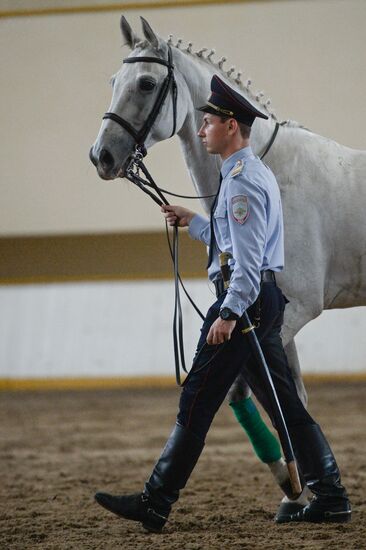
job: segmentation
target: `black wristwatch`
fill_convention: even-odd
[[[227,307],[225,307],[220,310],[220,318],[224,320],[238,320],[239,318],[240,317],[229,308]]]

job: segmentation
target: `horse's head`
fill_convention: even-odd
[[[175,86],[180,84],[183,78],[174,71],[170,57],[172,52],[166,42],[156,35],[145,19],[141,18],[145,41],[138,38],[122,15],[120,26],[125,41],[132,51],[119,70],[112,78],[113,93],[109,111],[105,115],[97,138],[90,151],[90,158],[97,169],[99,176],[105,179],[113,179],[117,177],[123,177],[131,155],[135,150],[136,145],[151,147],[154,143],[168,138],[182,126],[186,113],[182,99],[176,101]]]

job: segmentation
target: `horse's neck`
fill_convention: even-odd
[[[212,75],[219,72],[215,67],[200,61],[177,50],[175,56],[175,63],[185,82],[189,97],[185,98],[187,102],[187,116],[178,134],[187,167],[196,190],[199,195],[207,195],[217,192],[219,173],[221,162],[217,155],[208,155],[197,135],[202,119],[202,114],[194,108],[206,102]],[[269,141],[275,125],[272,120],[264,121],[258,120],[254,123],[251,139],[251,145],[255,154],[260,154],[264,150],[266,145]],[[202,199],[203,205],[208,212],[212,199]]]
[[[179,133],[180,142],[187,167],[194,186],[198,195],[203,196],[210,195],[216,193],[219,183],[219,174],[221,163],[220,158],[216,155],[208,155],[203,146],[200,139],[197,136],[197,129],[199,126],[199,122],[195,113],[189,113],[185,122]],[[213,199],[201,199],[204,209],[208,212]]]

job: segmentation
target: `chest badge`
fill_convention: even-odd
[[[231,202],[232,213],[234,220],[240,224],[244,224],[247,219],[249,215],[249,200],[247,196],[243,195],[239,195],[232,197]]]
[[[238,160],[234,166],[230,174],[231,177],[234,177],[241,173],[243,169],[244,165],[243,161],[242,160]]]

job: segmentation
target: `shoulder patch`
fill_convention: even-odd
[[[249,215],[249,200],[247,196],[243,195],[237,195],[231,198],[231,207],[232,213],[234,220],[240,224],[244,224],[247,219]]]
[[[242,160],[238,160],[234,166],[230,174],[230,176],[234,177],[241,173],[244,167],[244,164]]]

